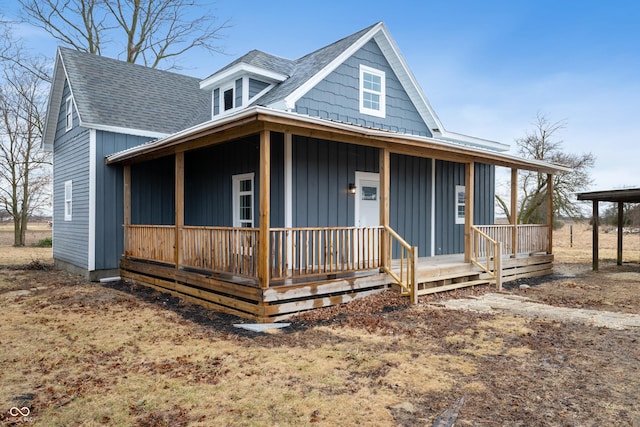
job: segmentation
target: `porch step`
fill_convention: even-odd
[[[492,281],[485,279],[478,279],[476,280],[468,281],[464,282],[456,283],[440,286],[432,287],[424,289],[420,289],[417,291],[418,295],[425,295],[448,291],[462,288],[466,287],[470,287],[474,286],[488,284]]]

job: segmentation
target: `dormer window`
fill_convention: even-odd
[[[234,108],[234,91],[233,87],[232,87],[223,91],[223,106],[224,111],[226,111]]]
[[[366,114],[384,118],[386,114],[386,105],[385,72],[362,65],[360,65],[360,112]]]

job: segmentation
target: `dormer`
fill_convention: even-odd
[[[212,93],[212,118],[229,113],[248,106],[270,90],[276,85],[286,80],[289,76],[289,72],[293,66],[290,61],[270,55],[260,51],[254,50],[200,82],[200,88]]]

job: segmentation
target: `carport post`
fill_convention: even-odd
[[[593,200],[593,238],[592,247],[593,245],[592,252],[592,267],[593,271],[598,271],[598,260],[599,256],[598,251],[599,244],[598,239],[599,217],[598,200]]]

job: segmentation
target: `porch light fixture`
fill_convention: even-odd
[[[350,194],[356,194],[356,190],[357,188],[355,184],[353,183],[349,183],[348,190]]]

